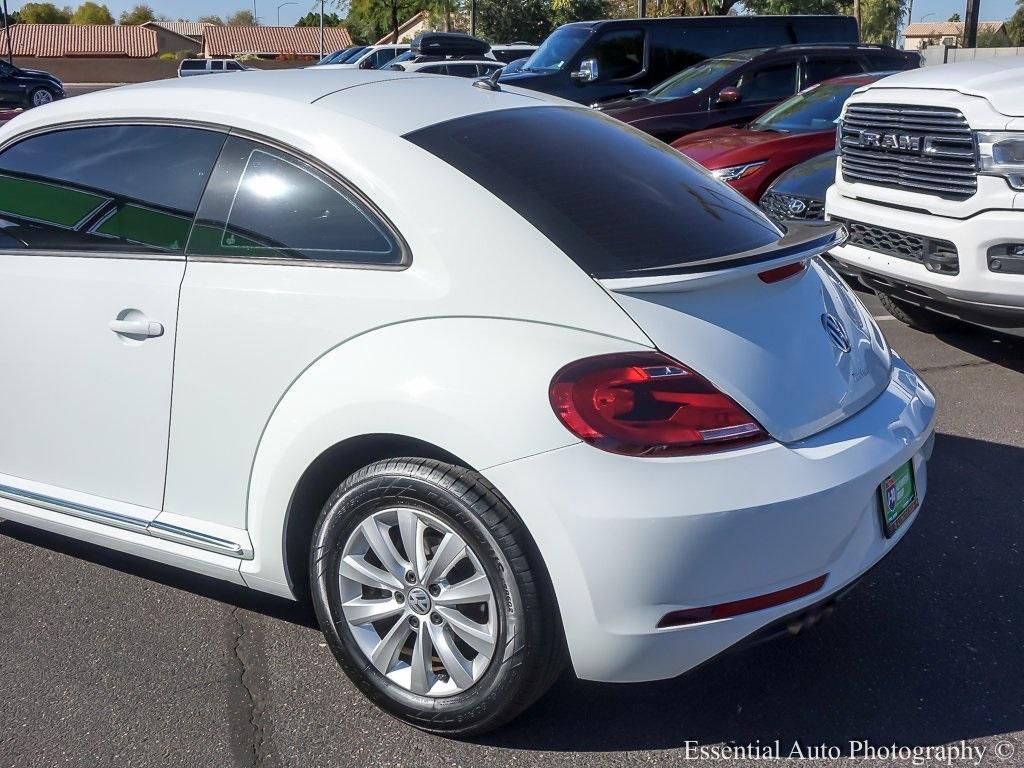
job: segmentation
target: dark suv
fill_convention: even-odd
[[[752,49],[734,52],[706,60],[684,70],[644,92],[601,105],[602,111],[667,142],[694,131],[726,125],[744,124],[805,88],[834,77],[867,72],[907,70],[921,66],[918,53],[900,51],[888,46],[863,45],[807,44]]]
[[[62,82],[49,73],[33,70],[23,70],[0,59],[0,107],[28,107],[39,106],[66,97]]]

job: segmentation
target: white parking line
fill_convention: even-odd
[[[890,315],[878,315],[872,317],[877,321],[892,320],[896,319]]]

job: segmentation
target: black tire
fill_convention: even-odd
[[[535,544],[511,506],[479,473],[463,467],[423,458],[400,458],[377,462],[353,474],[333,493],[322,510],[313,534],[310,564],[311,591],[318,620],[331,649],[345,673],[367,697],[390,714],[418,728],[447,735],[468,736],[490,731],[510,721],[546,692],[565,665],[564,641],[553,591]],[[339,562],[346,541],[358,525],[375,512],[396,507],[411,508],[437,517],[457,532],[470,547],[483,568],[496,597],[498,624],[496,651],[482,676],[463,692],[443,697],[420,696],[383,675],[370,661],[356,641],[340,607]]]
[[[960,321],[905,302],[883,293],[878,293],[878,298],[885,309],[896,319],[914,329],[926,333],[937,333],[963,329],[967,326]]]
[[[46,103],[50,103],[56,100],[56,94],[51,90],[45,87],[37,87],[30,92],[28,98],[28,107],[33,107],[40,106]],[[49,100],[44,100],[39,103],[36,102],[45,94],[49,96]]]

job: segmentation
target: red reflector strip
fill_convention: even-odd
[[[781,281],[787,278],[802,272],[807,268],[807,261],[799,261],[759,273],[758,276],[763,282],[769,284]]]
[[[828,573],[812,580],[784,589],[763,595],[736,601],[711,606],[674,611],[664,616],[657,624],[657,628],[680,626],[736,616],[776,606],[807,596],[821,589],[827,579]]]

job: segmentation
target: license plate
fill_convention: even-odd
[[[912,460],[904,464],[882,482],[880,487],[882,522],[886,538],[891,537],[918,506],[918,501]]]

